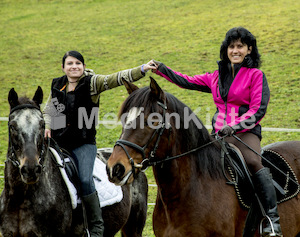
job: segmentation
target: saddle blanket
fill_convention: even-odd
[[[96,158],[93,173],[95,187],[97,191],[100,202],[101,207],[112,205],[119,202],[123,199],[123,193],[121,187],[114,184],[109,181],[107,176],[106,169],[106,165],[98,158]],[[60,171],[65,182],[67,186],[71,199],[72,204],[72,208],[75,209],[78,203],[81,203],[80,197],[78,197],[77,191],[74,185],[69,179],[65,169],[61,167]],[[56,159],[58,164],[63,165],[61,158],[55,149],[50,146],[50,150]]]

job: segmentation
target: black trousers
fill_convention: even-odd
[[[252,151],[246,146],[233,137],[226,137],[226,141],[233,144],[240,149],[244,157],[249,169],[252,174],[254,174],[263,167],[261,160],[261,157],[256,154]],[[252,133],[248,132],[244,133],[240,133],[235,135],[238,137],[246,144],[258,153],[260,154],[261,153],[261,149],[260,140],[258,136]]]

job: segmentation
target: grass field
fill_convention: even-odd
[[[100,74],[110,74],[117,71],[137,66],[147,62],[153,58],[166,64],[176,70],[189,75],[211,72],[217,69],[216,62],[219,58],[220,45],[228,29],[237,26],[245,26],[256,36],[263,63],[261,68],[267,76],[271,92],[271,98],[267,115],[262,122],[262,127],[288,128],[300,129],[300,49],[299,45],[300,33],[300,2],[293,0],[255,0],[251,1],[223,0],[216,1],[206,0],[154,0],[150,1],[134,0],[26,0],[0,0],[0,19],[1,25],[0,36],[0,117],[7,117],[9,110],[7,95],[10,88],[14,87],[19,94],[32,97],[38,85],[43,88],[45,95],[44,102],[48,96],[52,79],[62,75],[61,66],[61,58],[67,50],[78,50],[84,55],[87,66]],[[163,89],[173,94],[193,109],[198,111],[197,115],[203,120],[205,124],[209,124],[215,109],[210,94],[183,90],[152,74]],[[124,88],[120,87],[102,94],[100,105],[100,121],[115,116],[121,104],[127,96]],[[100,125],[97,136],[98,147],[112,147],[120,134],[121,126],[111,127]],[[300,132],[263,132],[262,145],[283,140],[300,140]],[[0,163],[4,164],[8,138],[6,121],[0,121]],[[149,216],[144,233],[146,237],[154,236],[151,221],[153,206],[149,206]],[[148,85],[150,72],[145,78],[136,83],[140,86]],[[149,202],[155,202],[155,188],[151,188]],[[146,172],[150,183],[154,183],[151,168]]]

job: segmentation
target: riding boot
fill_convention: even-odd
[[[88,227],[90,234],[91,237],[103,237],[104,229],[104,222],[102,216],[102,212],[97,192],[82,197],[83,202],[85,207],[87,218],[88,223]]]
[[[281,237],[283,236],[280,225],[279,220],[279,216],[277,208],[277,200],[275,188],[274,188],[271,175],[269,169],[264,167],[255,173],[253,177],[256,191],[264,209],[266,214],[270,218],[270,222],[267,217],[264,221],[261,235],[264,237],[274,236],[277,237]]]

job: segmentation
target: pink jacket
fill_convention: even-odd
[[[227,124],[236,130],[236,133],[250,131],[257,135],[261,138],[261,127],[259,123],[264,116],[266,112],[270,96],[270,92],[266,78],[264,74],[261,70],[254,68],[240,67],[231,84],[224,87],[219,76],[219,69],[212,73],[207,73],[200,75],[190,76],[174,71],[161,63],[156,73],[156,74],[161,76],[183,88],[213,93],[212,94],[217,110],[212,121],[214,132],[220,130],[223,126]]]

